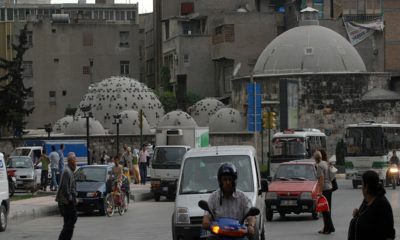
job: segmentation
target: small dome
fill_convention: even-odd
[[[139,114],[137,111],[133,110],[126,110],[120,113],[121,117],[121,123],[119,126],[119,134],[123,134],[140,135],[140,127]],[[147,121],[145,117],[143,117],[143,119],[142,126],[143,126],[142,130],[143,134],[151,134],[149,123]],[[116,126],[117,125],[113,124],[111,130],[110,128],[110,133],[115,134],[116,134]]]
[[[60,119],[55,122],[52,129],[54,133],[64,133],[66,128],[68,127],[73,120],[73,116],[69,116],[71,115],[67,116],[66,116]]]
[[[65,130],[64,134],[67,135],[86,135],[86,118],[76,117],[78,118],[74,118],[74,119]],[[100,122],[91,118],[89,118],[89,134],[92,135],[102,135],[106,134],[106,132]]]
[[[334,31],[322,26],[314,25],[307,25],[290,29],[277,37],[266,47],[259,57],[254,68],[254,75],[274,74],[315,73],[338,72],[366,72],[365,64],[357,51],[344,37]]]
[[[134,79],[125,77],[112,77],[91,85],[87,93],[83,98],[79,105],[79,107],[75,116],[82,116],[82,112],[79,108],[91,105],[91,112],[95,118],[99,120],[105,128],[109,129],[112,127],[113,115],[117,114],[125,110],[133,110],[138,111],[143,110],[144,115],[151,126],[156,126],[159,121],[164,114],[164,109],[157,96],[153,92],[152,90],[142,83]]]
[[[231,108],[222,108],[213,115],[210,120],[209,129],[210,132],[239,132],[244,131],[244,122],[243,118],[238,110]]]
[[[202,127],[207,126],[209,125],[210,117],[214,115],[217,111],[224,107],[224,104],[220,101],[214,98],[206,98],[197,102],[189,108],[188,112],[195,120],[198,125]]]
[[[162,119],[159,124],[158,127],[180,126],[187,127],[198,127],[197,123],[195,121],[190,115],[185,112],[181,111],[172,111],[168,113],[167,113]]]

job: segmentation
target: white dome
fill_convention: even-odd
[[[266,74],[303,73],[343,72],[366,72],[365,64],[357,51],[345,38],[336,32],[328,28],[316,25],[308,25],[293,28],[276,37],[263,51],[259,57],[254,68],[254,75],[261,75]]]
[[[197,102],[193,105],[190,107],[188,112],[195,120],[198,125],[203,127],[209,125],[210,118],[220,109],[224,107],[224,104],[220,101],[214,98],[206,98]]]
[[[162,119],[157,127],[181,126],[188,127],[196,127],[198,126],[194,119],[188,114],[186,112],[180,111],[170,111],[172,112],[167,113]]]
[[[222,108],[213,115],[210,120],[209,129],[210,132],[239,132],[244,131],[244,122],[243,118],[238,110],[231,108]]]
[[[86,118],[76,117],[78,118],[74,118],[74,119],[65,130],[64,134],[67,135],[86,135]],[[89,118],[89,134],[92,135],[102,135],[106,134],[106,132],[100,122],[91,118]]]
[[[91,105],[91,111],[95,119],[99,120],[105,128],[109,129],[112,127],[113,115],[117,114],[125,110],[133,110],[138,111],[143,110],[144,115],[151,126],[156,126],[159,121],[164,114],[163,106],[162,105],[152,90],[142,83],[130,78],[124,77],[112,77],[91,85],[86,95],[85,95],[80,103],[76,116],[83,114],[79,107]]]
[[[73,116],[69,116],[71,115],[67,116],[66,116],[60,119],[55,122],[52,129],[54,133],[64,133],[66,128],[68,127],[73,120]]]
[[[125,110],[120,113],[121,117],[121,123],[119,126],[119,134],[123,134],[140,135],[140,127],[139,114],[137,111],[133,110]],[[142,121],[143,130],[143,134],[151,134],[149,123],[147,121],[145,117],[143,117],[143,123]],[[116,134],[116,125],[112,123],[112,128],[110,129],[110,133]]]

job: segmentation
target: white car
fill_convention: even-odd
[[[27,156],[11,156],[8,162],[8,168],[12,168],[16,169],[15,176],[16,174],[16,189],[20,189],[27,190],[31,191],[32,193],[36,191],[37,183],[38,183],[38,179],[40,179],[40,175],[38,178],[37,172],[35,170],[34,165],[32,161],[32,158]]]
[[[9,193],[6,166],[3,153],[0,153],[0,232],[5,231],[7,226],[7,222],[8,214],[10,209],[9,198]]]

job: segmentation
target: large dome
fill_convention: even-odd
[[[68,115],[56,121],[53,126],[53,132],[58,133],[64,133],[66,128],[68,128],[68,127],[73,120],[73,116],[70,116]]]
[[[170,127],[174,126],[183,127],[198,127],[197,123],[195,121],[190,115],[185,112],[177,110],[178,111],[172,111],[163,116],[163,117],[158,126],[159,127]]]
[[[210,120],[209,129],[210,132],[240,132],[244,131],[244,122],[243,118],[238,110],[231,108],[222,108],[213,115]]]
[[[366,72],[365,64],[357,51],[346,39],[339,34],[325,27],[317,25],[307,25],[291,29],[275,38],[264,50],[258,59],[254,69],[254,75],[300,73],[318,73],[341,72]]]
[[[210,117],[214,115],[218,110],[224,107],[224,104],[220,101],[214,98],[206,98],[197,102],[192,106],[189,108],[188,112],[195,120],[198,125],[204,127],[204,126],[208,126],[209,124]]]
[[[104,128],[110,129],[114,120],[113,116],[125,110],[134,110],[139,112],[142,109],[145,116],[150,125],[155,127],[164,114],[164,111],[162,105],[152,90],[142,83],[130,78],[124,77],[112,77],[94,84],[90,86],[88,91],[80,103],[77,111],[76,116],[83,116],[82,112],[79,108],[90,105],[92,114],[94,118],[101,122]]]
[[[119,126],[119,134],[123,135],[125,134],[140,135],[140,119],[139,114],[137,111],[133,110],[126,110],[120,113],[121,117],[121,122]],[[151,134],[150,127],[145,117],[143,117],[142,126],[142,133],[145,134]],[[110,133],[115,134],[116,134],[116,126],[114,123],[111,129],[110,128]]]
[[[64,134],[67,135],[85,135],[87,134],[86,125],[87,123],[85,118],[82,118],[78,117],[73,120],[65,130]],[[92,135],[104,135],[107,133],[106,132],[100,122],[91,118],[89,118],[89,134]]]

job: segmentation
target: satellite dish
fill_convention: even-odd
[[[238,72],[241,67],[241,63],[240,62],[235,65],[235,66],[232,74],[234,78],[236,76]]]

